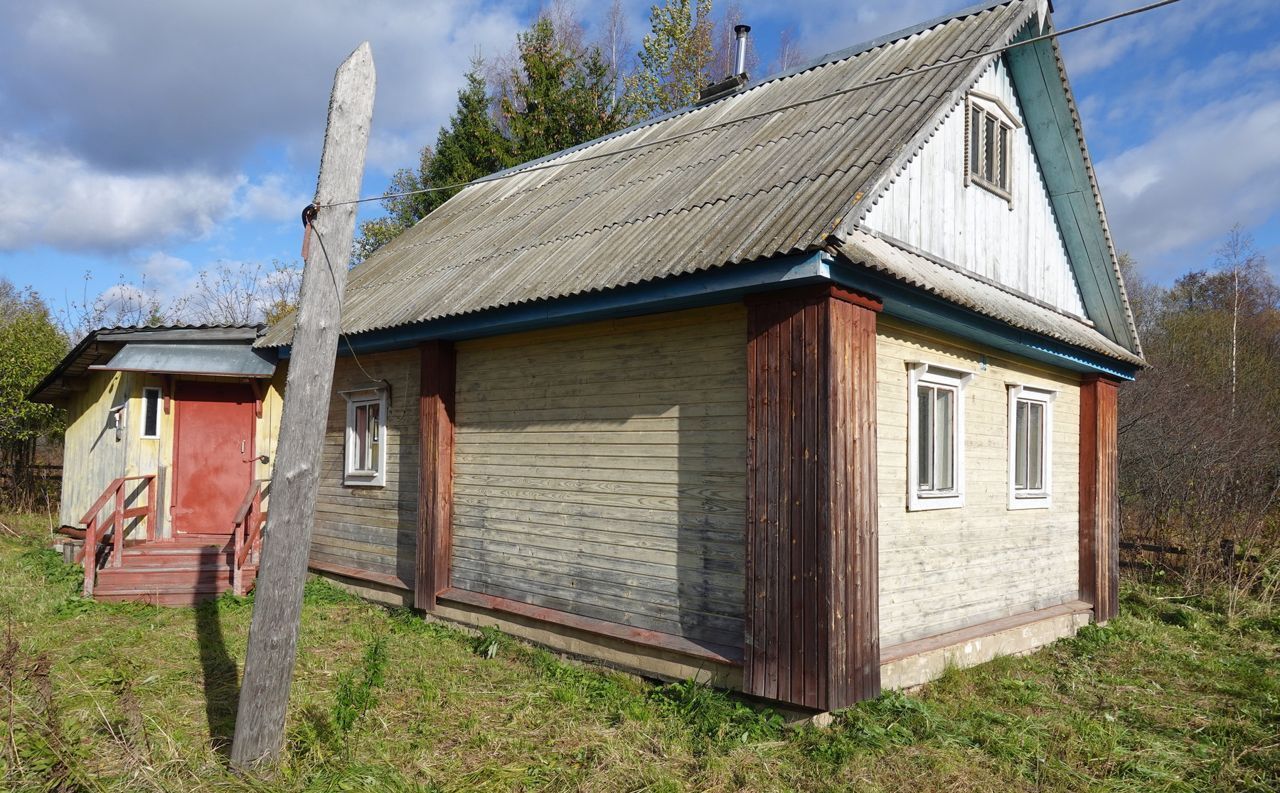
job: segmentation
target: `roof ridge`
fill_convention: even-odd
[[[521,172],[535,165],[541,165],[631,133],[742,95],[758,87],[818,68],[852,58],[887,44],[906,39],[948,22],[988,11],[1011,3],[1034,2],[1038,0],[986,0],[975,5],[838,50],[827,53],[800,66],[774,73],[748,83],[740,89],[708,103],[685,106],[635,123],[625,128],[561,150],[501,170],[475,180],[461,190]]]

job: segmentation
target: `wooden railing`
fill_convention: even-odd
[[[269,480],[256,479],[250,485],[235,516],[232,581],[235,594],[242,596],[247,594],[248,588],[244,569],[251,563],[256,565],[263,531],[267,520],[267,512],[262,509],[262,500],[269,485]]]
[[[84,570],[83,594],[87,597],[92,596],[99,562],[99,543],[110,542],[110,557],[105,561],[116,567],[122,567],[126,535],[133,525],[126,525],[138,518],[145,518],[146,540],[154,540],[157,524],[156,475],[143,475],[118,478],[112,481],[81,520],[85,527],[84,545],[82,549]],[[131,482],[146,482],[147,502],[141,506],[127,507],[126,485]],[[110,503],[113,507],[105,520],[100,520],[103,509]]]

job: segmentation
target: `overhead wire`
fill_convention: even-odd
[[[934,64],[924,65],[813,97],[715,123],[706,126],[608,151],[564,160],[560,159],[511,169],[469,181],[316,205],[317,208],[328,208],[451,190],[500,180],[520,175],[610,158],[692,137],[716,129],[767,117],[780,112],[813,104],[858,91],[876,87],[895,81],[985,58],[1021,47],[1099,26],[1175,4],[1183,0],[1158,0],[1146,5],[1119,12],[1087,22]]]

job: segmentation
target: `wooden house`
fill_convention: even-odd
[[[1045,0],[992,2],[827,56],[787,73],[744,84],[701,104],[471,184],[350,274],[310,566],[379,599],[403,602],[453,621],[498,627],[558,649],[661,677],[697,677],[790,705],[827,710],[936,676],[945,667],[1031,649],[1117,613],[1116,392],[1144,364],[1092,167]],[[288,355],[289,322],[271,328],[256,345]]]
[[[254,529],[260,528],[266,493],[260,484],[269,481],[280,415],[283,372],[277,377],[275,353],[252,348],[262,326],[115,327],[93,331],[81,341],[31,393],[31,400],[59,405],[67,412],[60,521],[85,565],[85,594],[105,599],[127,599],[166,603],[189,603],[233,588],[243,593],[252,585],[256,561]]]

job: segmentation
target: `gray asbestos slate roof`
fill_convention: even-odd
[[[769,78],[724,99],[641,125],[470,185],[350,273],[342,324],[346,333],[356,334],[502,307],[599,291],[780,255],[822,248],[875,187],[882,184],[909,144],[974,81],[991,58],[971,60],[827,98],[828,94],[926,65],[944,63],[1006,44],[1042,4],[1037,0],[1014,0],[985,6],[832,56],[789,74]],[[268,330],[259,346],[288,345],[293,321],[287,319]]]

